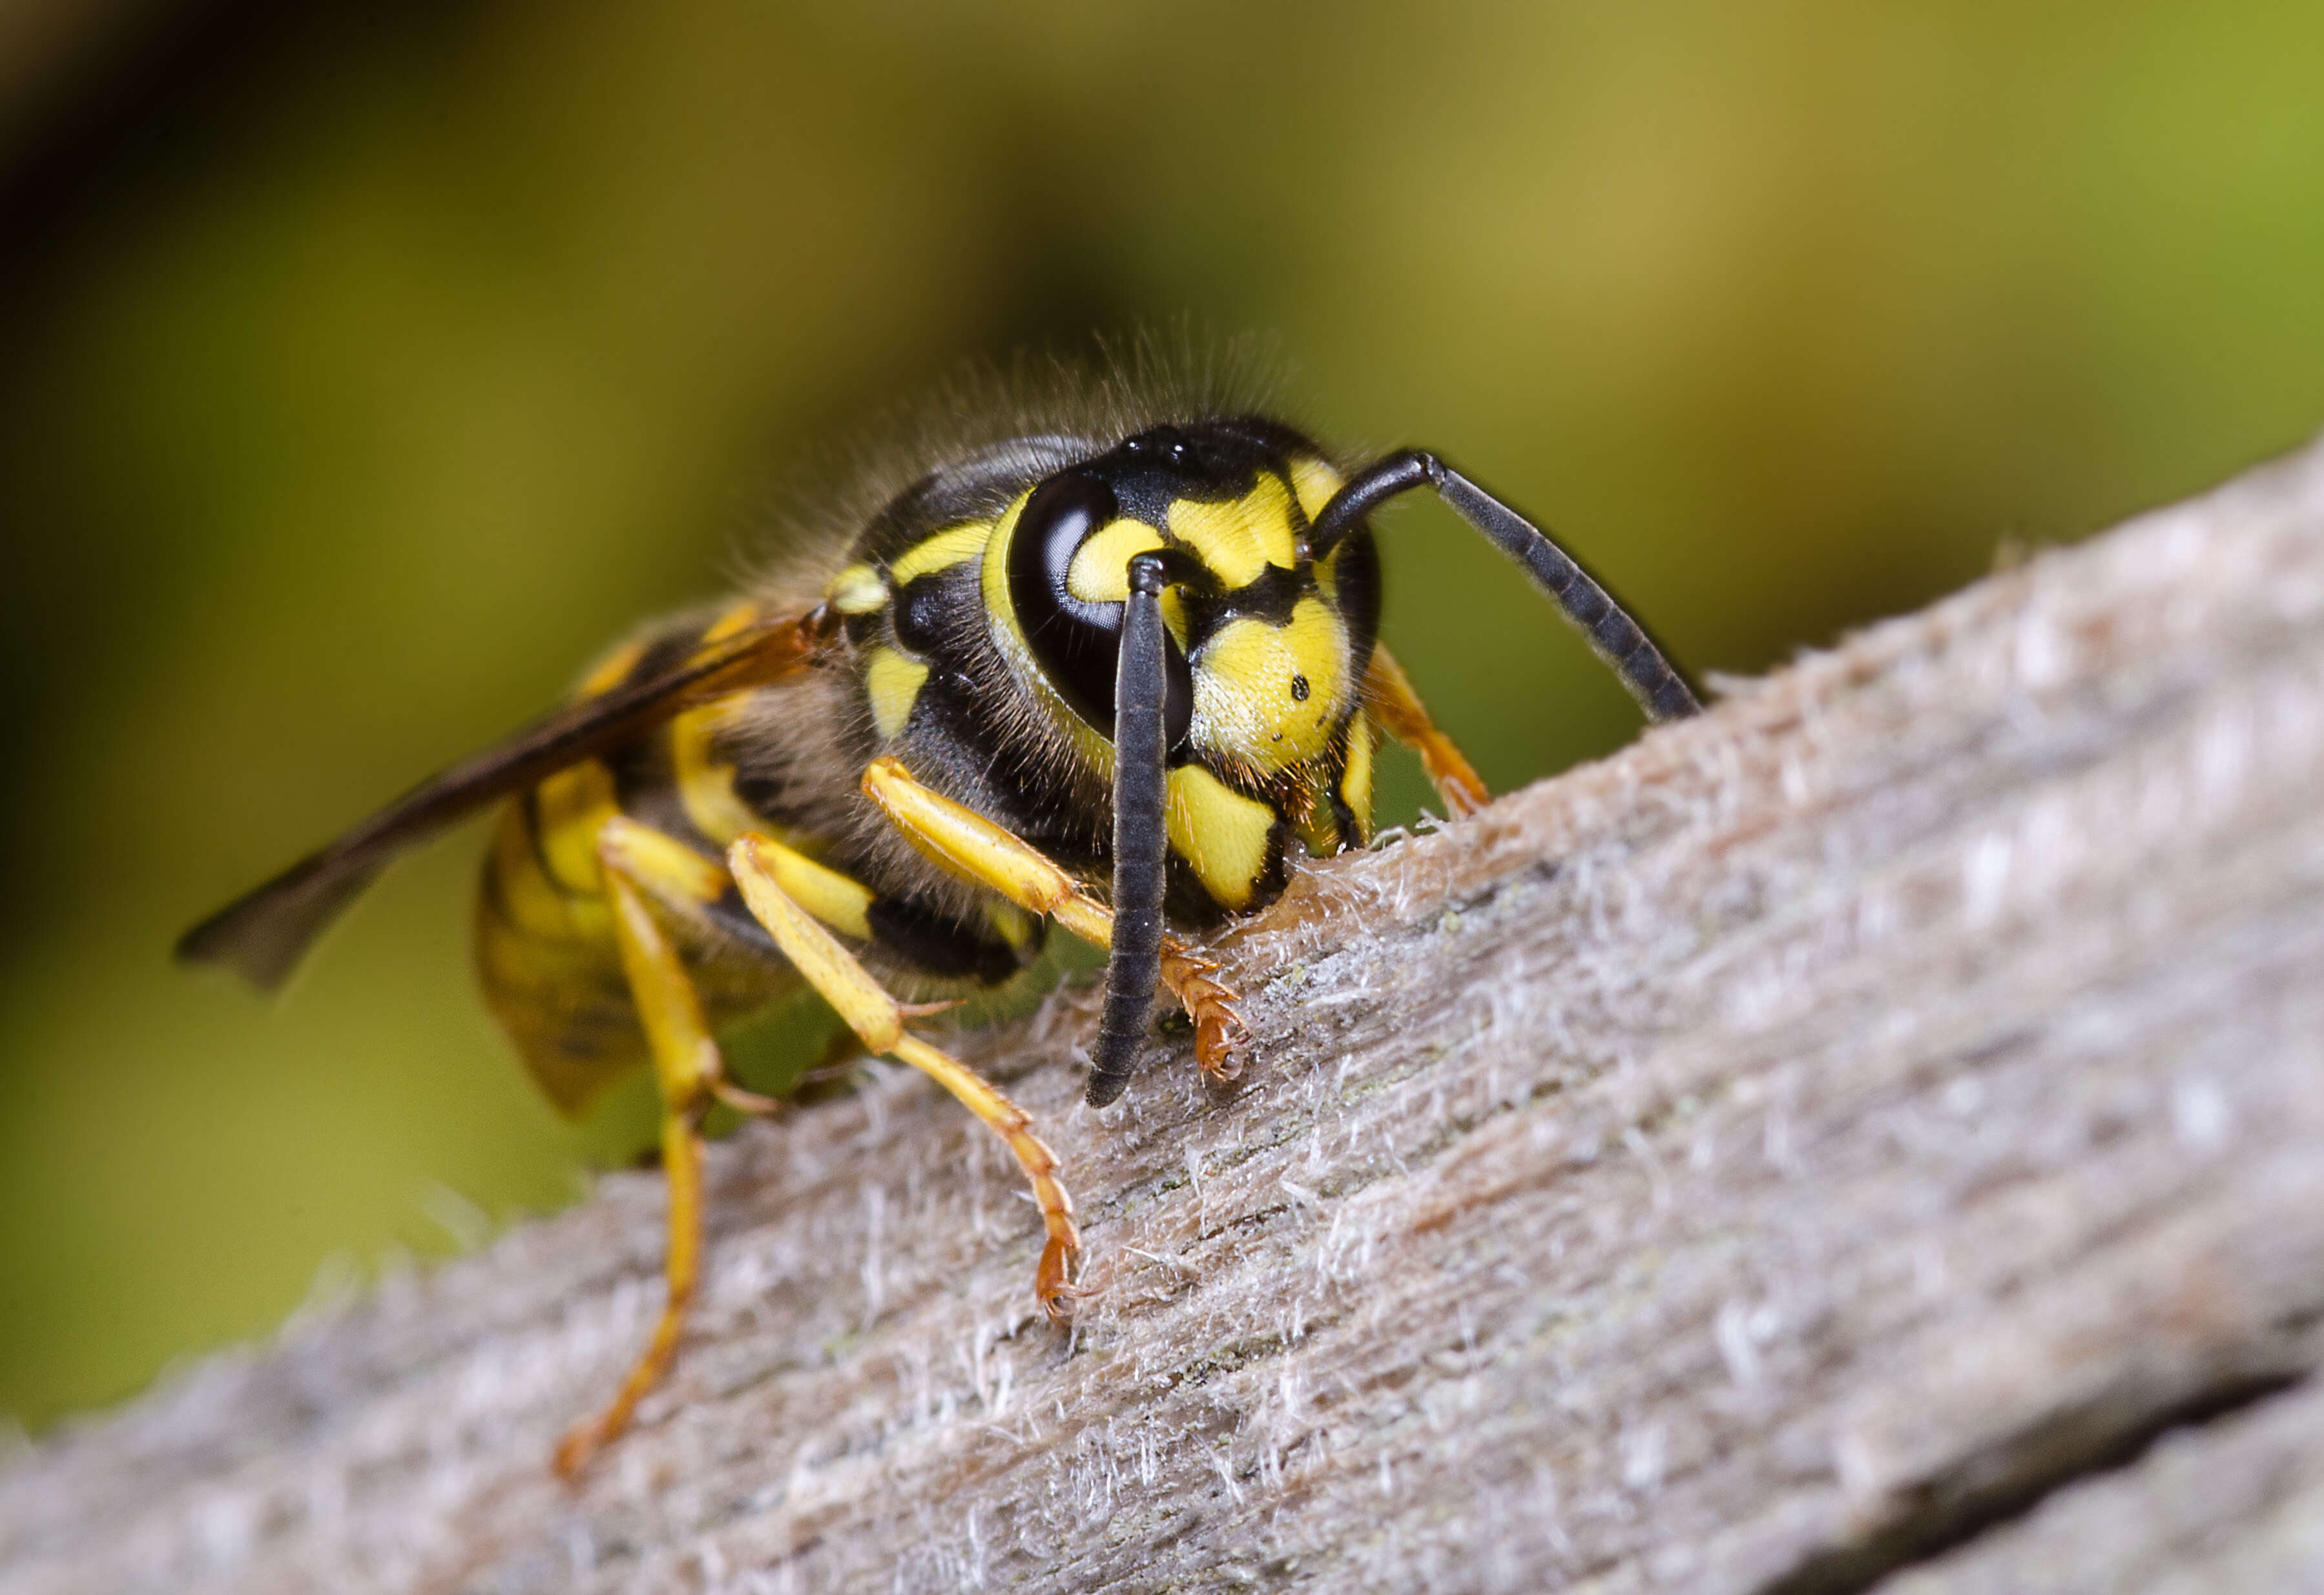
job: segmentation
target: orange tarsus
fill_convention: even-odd
[[[1362,682],[1365,704],[1388,735],[1416,751],[1450,817],[1462,818],[1477,813],[1490,802],[1490,791],[1454,743],[1435,724],[1392,654],[1382,645],[1377,645]]]

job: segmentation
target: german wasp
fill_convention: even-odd
[[[1109,380],[1074,402],[958,401],[952,434],[867,472],[825,552],[796,554],[739,602],[655,625],[595,666],[567,706],[430,780],[188,932],[180,959],[229,966],[270,991],[392,856],[489,803],[503,806],[475,898],[475,956],[486,1000],[549,1097],[570,1113],[625,1069],[650,1059],[660,1091],[660,1155],[669,1190],[666,1303],[649,1345],[606,1409],[567,1432],[556,1461],[569,1475],[613,1436],[670,1365],[698,1273],[703,1117],[714,1101],[757,1112],[778,1105],[729,1078],[717,1035],[805,983],[830,1003],[864,1048],[923,1070],[1001,1137],[1022,1166],[1047,1229],[1034,1290],[1053,1320],[1068,1316],[1081,1245],[1057,1160],[1015,1103],[909,1025],[940,1003],[899,1001],[999,987],[1028,969],[1052,925],[1109,953],[1086,1101],[1111,1103],[1130,1081],[1159,983],[1192,1019],[1201,1070],[1231,1078],[1244,1038],[1236,999],[1193,937],[1278,895],[1297,853],[1323,856],[1370,842],[1374,751],[1383,733],[1412,747],[1452,815],[1473,813],[1488,793],[1377,637],[1382,578],[1369,516],[1394,496],[1426,488],[1519,565],[1657,721],[1694,713],[1696,697],[1640,626],[1544,530],[1429,452],[1406,448],[1359,466],[1277,419],[1202,400],[1139,401]]]

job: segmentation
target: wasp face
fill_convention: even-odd
[[[1312,446],[1278,424],[1240,419],[1150,428],[1103,455],[1047,477],[1028,498],[1007,542],[1006,577],[1011,609],[1032,659],[1065,703],[1094,730],[1110,736],[1129,560],[1153,549],[1168,558],[1166,726],[1175,763],[1196,760],[1241,782],[1270,788],[1333,751],[1356,708],[1362,661],[1370,656],[1377,620],[1378,566],[1369,538],[1351,539],[1320,566],[1310,558],[1305,532],[1339,480]]]

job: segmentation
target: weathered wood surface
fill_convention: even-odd
[[[1096,1290],[1070,1340],[1030,1311],[1037,1227],[1005,1160],[929,1087],[881,1068],[868,1091],[718,1148],[707,1297],[672,1384],[575,1493],[546,1472],[558,1427],[604,1395],[655,1306],[660,1194],[650,1176],[608,1178],[595,1200],[45,1443],[0,1480],[0,1587],[11,1591],[1323,1588],[1735,1591],[2324,1589],[2324,1381],[2301,1384],[2324,1356],[2324,447],[1974,588],[1730,693],[1712,714],[1500,802],[1475,821],[1321,868],[1225,948],[1259,1045],[1239,1096],[1205,1093],[1181,1047],[1157,1051],[1121,1108],[1088,1113],[1066,1054],[1091,1031],[1087,993],[964,1045],[1044,1117],[1082,1202]]]

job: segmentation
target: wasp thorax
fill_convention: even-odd
[[[1357,650],[1370,648],[1373,604],[1370,544],[1315,566],[1305,544],[1311,506],[1300,495],[1322,464],[1288,452],[1282,439],[1237,422],[1156,428],[1038,484],[1024,503],[1007,543],[1007,579],[1012,607],[1032,660],[1071,710],[1109,736],[1130,560],[1157,550],[1168,558],[1163,612],[1168,636],[1167,723],[1175,758],[1197,751],[1261,773],[1304,762],[1327,751],[1354,707]]]

